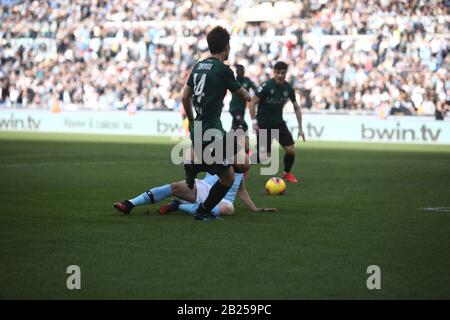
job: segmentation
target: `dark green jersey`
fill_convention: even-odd
[[[214,128],[220,130],[223,134],[225,133],[220,118],[223,105],[223,100],[226,94],[228,88],[232,93],[239,89],[241,85],[235,78],[233,71],[226,65],[216,58],[207,58],[197,63],[194,67],[189,77],[187,85],[193,89],[192,103],[195,109],[196,113],[195,121],[201,121],[202,127],[202,134],[208,129]],[[191,140],[195,136],[191,131]]]
[[[260,128],[271,128],[279,126],[284,122],[282,114],[283,108],[289,98],[292,102],[296,101],[295,93],[293,88],[287,81],[282,85],[277,85],[273,79],[270,79],[258,87],[256,94],[260,100],[257,109],[256,119]]]
[[[230,112],[234,112],[245,113],[246,101],[243,101],[236,93],[232,93],[232,98],[230,102],[230,106],[229,110]],[[237,77],[237,82],[241,83],[242,87],[248,91],[249,91],[250,87],[255,93],[256,91],[256,85],[247,77]]]

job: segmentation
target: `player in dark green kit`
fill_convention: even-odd
[[[222,62],[227,60],[230,50],[230,35],[223,27],[216,27],[207,34],[207,41],[211,56],[198,62],[193,68],[183,92],[182,101],[187,116],[189,120],[191,136],[194,151],[192,155],[199,163],[192,160],[184,165],[186,173],[186,182],[192,190],[197,173],[206,171],[211,174],[215,174],[220,178],[212,187],[206,200],[197,208],[196,219],[207,220],[209,214],[214,207],[220,202],[234,182],[234,172],[243,172],[249,169],[249,161],[244,153],[244,161],[237,162],[233,152],[231,160],[226,151],[227,139],[235,138],[225,133],[220,119],[225,93],[229,90],[245,101],[250,101],[250,95],[235,78],[232,70]],[[221,143],[223,150],[223,156],[218,160],[216,156],[213,163],[205,161],[203,156],[205,151],[215,155],[219,154],[218,150],[211,147],[211,141]],[[196,116],[194,121],[192,106],[196,109]],[[211,140],[205,133],[213,134],[214,136]]]
[[[287,64],[281,61],[274,64],[274,77],[263,83],[258,88],[256,94],[252,99],[249,105],[250,114],[253,122],[253,128],[257,134],[260,129],[268,129],[268,137],[267,141],[260,141],[259,134],[257,136],[258,160],[261,155],[270,157],[272,140],[271,129],[279,129],[279,142],[285,151],[284,162],[284,169],[283,178],[288,181],[294,183],[298,182],[297,178],[290,172],[293,165],[295,156],[294,140],[282,116],[283,108],[289,99],[293,104],[297,119],[299,128],[298,137],[302,137],[303,141],[306,141],[302,127],[302,116],[300,108],[296,100],[294,89],[289,83],[285,81],[287,70]],[[258,105],[256,115],[255,113],[255,105]]]
[[[245,115],[246,105],[246,101],[243,101],[236,93],[232,93],[232,98],[230,102],[230,106],[229,110],[231,114],[233,119],[232,124],[232,129],[243,128],[244,132],[248,130],[248,126],[244,119]],[[255,84],[249,78],[245,76],[245,70],[243,65],[237,64],[236,67],[237,80],[242,86],[242,87],[248,91],[251,89],[256,93],[257,88]]]

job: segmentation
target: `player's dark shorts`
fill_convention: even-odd
[[[231,129],[236,130],[234,129],[241,128],[245,131],[243,132],[247,132],[248,128],[248,126],[244,118],[244,113],[236,111],[231,111],[230,113],[232,116],[232,124]]]
[[[198,155],[197,158],[198,160],[201,156],[202,163],[195,164],[195,172],[207,172],[213,175],[219,175],[226,170],[232,165],[234,161],[234,157],[237,153],[239,151],[244,149],[244,144],[237,144],[238,139],[230,132],[226,133],[222,142],[222,156],[216,163],[207,162],[206,163],[202,156],[207,149],[206,153],[212,157],[214,157],[216,152],[213,145],[211,145],[212,141],[209,143],[202,145],[202,155]],[[227,154],[227,141],[231,140],[233,141],[231,145],[232,149]]]
[[[277,139],[281,146],[289,146],[294,144],[293,138],[284,121],[281,125],[269,128],[259,127],[261,129],[267,129],[267,139],[263,139],[260,142],[260,134],[257,135],[257,144],[258,156],[260,153],[271,153],[271,148],[273,139],[275,139],[274,135],[271,129],[278,129],[279,135]]]

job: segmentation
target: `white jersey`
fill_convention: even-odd
[[[228,201],[231,203],[233,203],[235,199],[238,190],[243,178],[243,174],[241,173],[235,173],[234,179],[234,183],[233,184],[223,199]],[[211,175],[207,172],[206,175],[202,180],[211,186],[215,184],[219,179],[220,178],[216,175]]]

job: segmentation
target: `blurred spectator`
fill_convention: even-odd
[[[336,112],[342,110],[375,113],[388,110],[391,114],[423,114],[443,116],[448,107],[450,84],[448,68],[449,9],[445,1],[337,0],[314,0],[298,2],[276,2],[277,10],[272,7],[273,1],[261,4],[261,8],[273,14],[265,14],[271,21],[255,21],[256,6],[263,1],[237,0],[229,1],[111,0],[52,0],[48,1],[7,1],[0,8],[0,106],[51,109],[58,102],[64,110],[84,108],[102,110],[179,110],[180,93],[190,67],[208,50],[204,35],[216,24],[226,25],[233,32],[230,64],[239,63],[244,65],[250,78],[258,84],[270,77],[272,64],[280,59],[290,62],[289,79],[297,90],[302,106],[316,112]]]

